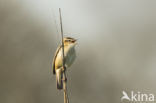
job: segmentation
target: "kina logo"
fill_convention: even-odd
[[[121,101],[125,100],[129,101],[142,102],[153,102],[154,100],[154,94],[150,93],[149,94],[145,93],[137,92],[131,91],[129,96],[125,91],[122,91],[122,95],[124,96],[121,97]]]

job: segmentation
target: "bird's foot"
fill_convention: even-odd
[[[66,71],[66,67],[63,68],[62,66],[62,72],[65,72]]]

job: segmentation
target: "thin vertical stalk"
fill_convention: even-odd
[[[63,83],[64,97],[64,103],[69,103],[68,95],[67,90],[67,80],[65,70],[66,72],[65,61],[64,57],[65,59],[64,54],[64,46],[63,37],[64,39],[63,35],[64,33],[63,32],[62,21],[61,10],[59,7],[60,20],[61,32],[62,46],[62,52],[63,56],[62,54],[63,60],[62,58],[63,70],[64,70],[63,75]]]

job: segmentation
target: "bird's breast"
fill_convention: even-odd
[[[67,68],[71,66],[73,63],[76,57],[76,54],[74,46],[73,48],[66,48],[64,49],[65,61],[65,65]],[[62,48],[61,48],[57,55],[55,62],[55,69],[62,67]]]
[[[76,53],[74,48],[71,48],[67,53],[65,57],[65,61],[66,59],[65,64],[68,68],[69,67],[72,65],[76,57]]]

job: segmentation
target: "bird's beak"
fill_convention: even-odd
[[[74,44],[75,46],[77,43],[77,39],[75,39],[72,41]]]
[[[72,40],[72,42],[74,43],[78,40],[76,39]]]

